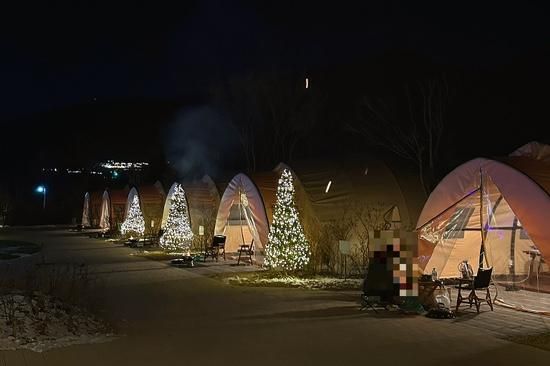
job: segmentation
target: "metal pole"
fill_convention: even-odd
[[[480,258],[479,264],[480,268],[483,268],[483,260],[487,264],[487,268],[489,267],[485,245],[485,230],[486,228],[483,221],[483,208],[484,210],[483,203],[484,187],[483,172],[480,167],[480,215],[481,237],[481,251],[482,255]]]
[[[239,189],[239,223],[241,231],[242,245],[245,245],[245,241],[244,236],[242,221],[242,213],[243,208],[242,201],[242,192],[240,188]]]
[[[46,187],[44,187],[43,194],[43,209],[45,209],[46,205]]]

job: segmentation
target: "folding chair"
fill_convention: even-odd
[[[477,275],[472,279],[461,279],[459,285],[455,286],[458,290],[456,309],[457,313],[461,302],[468,302],[470,309],[474,304],[478,313],[481,305],[485,302],[489,305],[492,311],[494,311],[493,304],[489,290],[491,283],[492,267],[486,268],[488,269],[479,268]],[[477,290],[485,293],[485,298],[479,297],[476,291]],[[471,291],[467,297],[462,296],[462,290]]]
[[[226,260],[225,248],[226,236],[222,235],[215,235],[212,240],[211,244],[205,247],[204,257],[204,261],[206,261],[207,257],[211,257],[216,259],[218,262],[218,257],[223,254],[223,259]]]
[[[250,264],[252,264],[252,255],[254,255],[254,240],[253,238],[250,244],[242,244],[238,250],[239,253],[237,265],[241,264],[240,263],[241,257],[243,253],[249,257]]]
[[[373,258],[369,263],[366,277],[363,283],[362,305],[361,310],[365,310],[368,306],[376,312],[375,305],[387,309],[392,305],[398,305],[395,300],[396,292],[395,286],[393,282],[393,273],[388,269],[385,258]]]

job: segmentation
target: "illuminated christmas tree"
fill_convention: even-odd
[[[282,173],[278,183],[277,194],[272,223],[268,237],[268,244],[266,250],[265,264],[266,266],[287,271],[295,271],[303,268],[309,263],[310,253],[309,243],[305,236],[304,231],[299,219],[294,197],[295,192],[292,175],[289,170],[285,169]]]
[[[121,232],[124,236],[127,234],[131,236],[143,236],[145,229],[145,223],[144,218],[141,211],[139,203],[139,199],[137,195],[135,195],[129,208],[127,216],[125,220],[121,226]]]
[[[188,212],[187,204],[184,191],[181,185],[177,184],[171,199],[171,204],[167,220],[164,228],[164,232],[160,239],[160,246],[167,251],[183,251],[188,253],[193,239]]]

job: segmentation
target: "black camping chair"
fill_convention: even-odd
[[[470,309],[474,304],[478,313],[479,313],[481,304],[486,303],[490,306],[492,312],[494,310],[492,301],[489,290],[489,286],[491,285],[492,267],[486,268],[488,269],[479,268],[476,276],[472,279],[460,279],[459,283],[456,287],[458,290],[456,310],[457,313],[461,303],[468,302]],[[479,297],[476,291],[485,292],[485,298]],[[462,296],[462,290],[467,291],[471,291],[467,297]]]
[[[211,243],[205,247],[204,261],[206,261],[207,257],[211,257],[218,261],[218,257],[223,254],[223,259],[226,260],[225,247],[226,239],[226,235],[215,235],[213,238]]]
[[[375,305],[386,309],[391,305],[399,305],[395,300],[397,296],[392,271],[388,270],[387,261],[388,258],[382,257],[384,258],[374,258],[370,261],[365,279],[363,283],[362,305],[361,310],[365,310],[368,306],[376,312]]]
[[[248,256],[250,264],[252,264],[252,257],[254,254],[254,240],[253,238],[250,244],[242,244],[238,250],[239,253],[237,265],[241,264],[240,263],[241,257],[243,255]]]

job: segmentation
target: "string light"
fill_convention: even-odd
[[[128,234],[136,234],[139,236],[143,236],[145,229],[145,223],[144,218],[141,211],[139,203],[139,199],[137,195],[135,195],[130,206],[126,220],[122,223],[121,228],[121,232],[123,235]]]
[[[191,229],[187,205],[184,190],[180,184],[177,184],[170,199],[171,204],[167,220],[164,228],[164,232],[160,239],[160,245],[164,250],[171,251],[178,251],[189,252],[193,238],[193,234]]]
[[[288,271],[294,271],[302,269],[308,264],[311,255],[309,243],[306,238],[299,217],[295,202],[295,190],[292,175],[288,169],[284,169],[278,182],[277,194],[273,217],[273,221],[268,236],[268,243],[266,251],[265,265],[272,268],[281,269]]]

